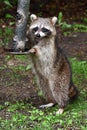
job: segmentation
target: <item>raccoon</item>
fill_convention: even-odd
[[[30,40],[29,47],[30,48],[29,51],[31,54],[30,56],[32,61],[33,69],[38,79],[38,83],[42,91],[45,98],[49,103],[45,105],[41,105],[40,108],[50,107],[54,105],[54,104],[58,104],[59,105],[59,109],[57,112],[57,114],[62,114],[64,110],[64,109],[69,101],[77,96],[78,92],[77,88],[74,85],[72,81],[72,77],[71,70],[69,62],[58,45],[58,40],[57,36],[56,27],[55,26],[57,21],[57,17],[47,18],[38,17],[34,14],[30,15],[31,23],[29,27],[29,33],[28,35]]]

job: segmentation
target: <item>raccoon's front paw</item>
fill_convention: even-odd
[[[65,109],[61,108],[55,113],[59,115],[63,113],[65,111],[63,110]]]
[[[50,104],[40,105],[39,108],[48,108],[53,106],[55,104],[53,103],[48,103]]]

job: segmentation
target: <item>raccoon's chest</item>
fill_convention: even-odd
[[[35,69],[37,70],[37,74],[39,71],[40,74],[46,77],[49,77],[53,69],[54,54],[54,48],[52,44],[50,45],[48,45],[44,47],[45,46],[37,48],[39,49],[39,55],[34,58]]]

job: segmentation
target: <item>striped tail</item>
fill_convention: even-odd
[[[71,85],[69,89],[69,97],[71,101],[76,99],[77,98],[79,93],[78,92],[77,88],[73,85]]]

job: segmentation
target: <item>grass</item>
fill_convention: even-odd
[[[57,23],[59,27],[60,25],[60,29],[61,28],[64,35],[65,36],[72,35],[72,33],[81,32],[87,32],[87,18],[84,17],[83,19],[81,16],[80,20],[83,22],[81,23],[74,22],[73,24],[70,24],[63,20],[63,16],[62,12],[59,12],[58,17],[58,22]]]
[[[6,45],[4,46],[8,45],[8,44],[11,39],[13,35],[13,28],[10,26],[5,28],[3,29],[4,30],[0,29],[0,48],[2,45]]]
[[[73,74],[73,79],[75,84],[79,87],[80,93],[78,100],[77,100],[71,104],[69,104],[66,108],[65,112],[61,115],[57,115],[54,113],[58,110],[58,106],[57,105],[51,108],[41,110],[35,107],[28,103],[22,102],[17,102],[13,104],[11,104],[8,102],[7,101],[4,105],[0,105],[0,109],[2,112],[5,111],[5,115],[4,120],[1,116],[0,119],[0,129],[3,130],[44,130],[68,130],[72,129],[79,130],[87,130],[87,97],[86,93],[87,89],[86,83],[84,87],[83,82],[87,82],[87,62],[85,61],[79,61],[75,58],[71,58],[70,61],[72,66]],[[21,71],[23,71],[22,69]]]

